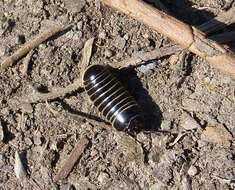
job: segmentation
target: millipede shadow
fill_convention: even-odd
[[[146,125],[144,131],[145,132],[157,131],[159,129],[161,122],[162,118],[162,114],[159,107],[153,100],[146,89],[144,89],[140,80],[137,75],[136,70],[135,72],[134,67],[126,67],[128,68],[123,68],[119,70],[117,69],[110,68],[113,72],[114,74],[119,80],[127,89],[130,93],[135,99],[141,108],[143,112],[145,123]]]

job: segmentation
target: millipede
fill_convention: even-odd
[[[101,114],[111,123],[113,127],[120,131],[124,131],[131,135],[134,135],[140,132],[144,127],[144,122],[142,110],[135,100],[128,91],[121,83],[111,72],[107,67],[100,65],[91,65],[84,71],[83,76],[83,84],[86,91],[90,99]]]

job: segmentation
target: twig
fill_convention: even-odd
[[[165,56],[170,55],[179,51],[181,51],[183,50],[180,46],[176,45],[174,46],[168,47],[164,47],[148,52],[142,52],[137,55],[130,58],[117,63],[111,63],[113,67],[122,67],[133,66],[137,66],[137,65],[142,63],[146,61],[157,59],[158,59]]]
[[[205,34],[198,30],[194,27],[186,24],[156,9],[140,0],[127,0],[123,1],[115,0],[100,0],[109,6],[114,8],[130,16],[140,22],[148,26],[152,29],[166,36],[192,52],[206,60],[209,63],[216,68],[235,79],[235,57],[227,52],[225,49],[215,42],[206,38],[205,39]]]
[[[184,133],[179,133],[175,140],[171,143],[169,143],[170,148],[171,147],[175,145],[179,140],[187,134],[187,132],[182,132]]]
[[[9,67],[16,61],[22,57],[26,54],[32,49],[36,47],[44,41],[58,32],[64,29],[64,27],[58,26],[51,29],[50,30],[38,35],[35,39],[32,40],[27,43],[22,47],[10,56],[5,59],[1,64],[0,68],[0,72],[4,71],[5,69]]]
[[[216,17],[208,21],[197,27],[198,29],[206,34],[209,34],[217,31],[224,28],[229,25],[235,22],[235,7],[232,7],[231,9],[226,12],[223,12]]]
[[[35,89],[34,89],[32,93],[21,97],[17,96],[9,100],[8,103],[11,108],[16,110],[22,108],[23,105],[25,104],[29,104],[34,103],[43,102],[57,98],[63,96],[72,92],[78,89],[82,86],[80,79],[77,79],[76,81],[65,88],[61,88],[57,87],[53,89],[52,90],[51,92],[47,93],[42,93]]]
[[[65,161],[58,173],[54,178],[55,181],[58,181],[64,179],[68,176],[70,172],[81,155],[86,147],[88,143],[89,142],[87,138],[84,137],[78,141],[75,147],[72,151],[68,158],[65,158]]]

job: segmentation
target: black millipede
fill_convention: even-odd
[[[144,121],[142,112],[139,106],[135,100],[121,83],[111,72],[107,67],[99,65],[92,65],[87,68],[83,74],[83,84],[88,95],[93,103],[98,109],[101,114],[111,123],[113,127],[120,131],[124,131],[131,135],[134,135],[140,132],[144,127]]]

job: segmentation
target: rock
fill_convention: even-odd
[[[181,126],[186,130],[191,130],[195,129],[200,128],[200,126],[190,115],[185,112],[181,115],[180,123],[180,127]]]
[[[126,40],[123,38],[119,36],[117,36],[113,43],[113,44],[116,48],[120,49],[120,50],[124,48],[126,44]]]
[[[86,1],[84,0],[66,0],[64,1],[65,5],[65,8],[67,8],[69,12],[76,13],[82,12],[81,11],[84,7],[86,5]]]
[[[77,24],[77,29],[80,30],[83,28],[83,21],[79,21]]]
[[[170,56],[169,61],[170,64],[173,65],[177,63],[179,59],[179,56],[175,54],[174,54]]]
[[[3,127],[1,121],[0,122],[0,142],[2,142],[4,138],[4,134]]]
[[[137,70],[145,74],[148,74],[150,71],[152,73],[155,69],[155,67],[157,63],[155,62],[151,62],[153,63],[149,63],[146,65],[141,65],[141,66],[137,68]]]
[[[72,190],[73,188],[71,184],[65,184],[61,185],[61,190]]]
[[[98,177],[98,181],[102,184],[103,184],[107,183],[110,177],[108,173],[104,172],[101,172]]]
[[[105,52],[105,57],[109,58],[113,56],[113,54],[114,54],[112,50],[108,49],[106,49]]]
[[[126,40],[130,39],[129,38],[129,35],[127,34],[126,34],[122,37]]]
[[[37,132],[34,136],[33,138],[34,144],[40,146],[42,143],[42,136],[40,132]]]
[[[167,189],[163,183],[159,181],[158,182],[152,185],[149,190],[167,190]]]
[[[107,36],[105,31],[101,31],[103,32],[99,33],[99,38],[103,39],[107,38],[105,37]]]
[[[201,135],[201,140],[211,143],[215,143],[221,145],[230,146],[230,141],[232,141],[232,137],[231,135],[225,128],[222,124],[220,124],[216,126],[218,127],[206,127],[206,128]]]
[[[160,128],[165,131],[167,131],[171,129],[171,121],[169,120],[163,120],[161,123],[161,124]]]
[[[197,168],[194,166],[192,164],[188,170],[188,175],[192,177],[194,177],[198,172]]]

